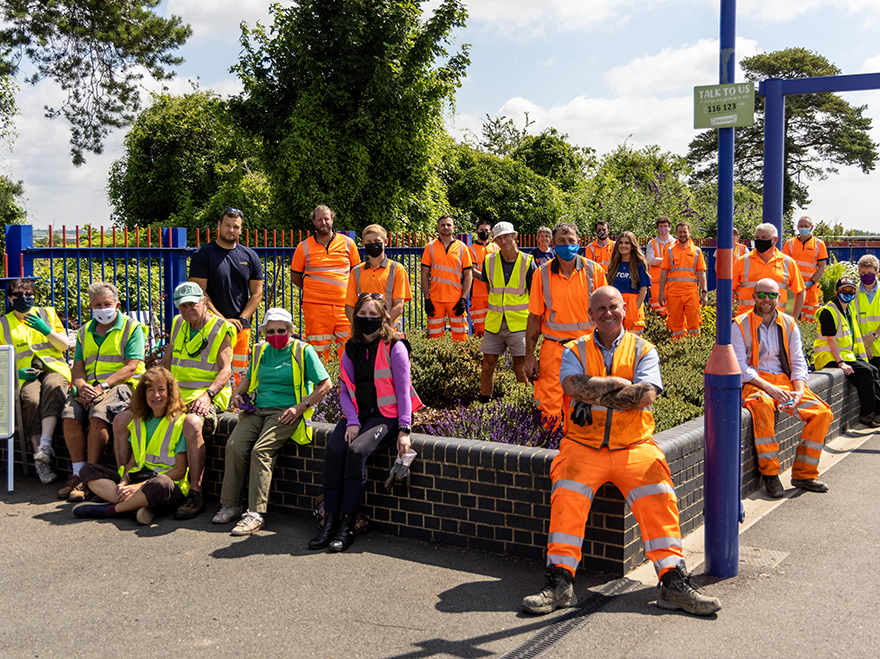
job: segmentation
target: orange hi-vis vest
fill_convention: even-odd
[[[758,331],[763,319],[752,310],[747,313],[739,315],[734,319],[742,334],[745,346],[747,363],[757,371],[760,355],[759,335]],[[780,360],[783,372],[790,378],[791,374],[790,347],[790,342],[795,326],[795,320],[790,316],[778,311],[775,324],[782,328],[783,346],[784,354]]]
[[[658,236],[649,242],[649,245],[653,246],[653,254],[655,258],[663,259],[671,246],[677,241],[673,239],[665,243],[661,242]],[[649,268],[649,273],[652,283],[659,283],[662,270],[661,265],[651,265]]]
[[[734,249],[733,256],[734,261],[741,257],[746,255],[749,251],[748,247],[744,244],[739,242],[734,245]]]
[[[441,241],[437,238],[426,247],[431,263],[431,283],[430,298],[433,302],[442,303],[449,303],[456,302],[467,295],[462,291],[462,274],[464,266],[464,255],[468,248],[461,240],[453,239],[447,251]]]
[[[381,415],[387,418],[398,418],[398,401],[394,384],[393,376],[389,360],[389,349],[385,341],[380,341],[374,366],[374,382],[376,390],[378,408]],[[340,368],[340,377],[346,387],[356,411],[358,411],[355,384],[347,372],[345,368]],[[412,412],[416,411],[424,406],[424,405],[410,383],[410,397],[412,405]]]
[[[386,255],[380,267],[386,268],[386,279],[385,288],[383,293],[387,308],[390,310],[393,303],[393,295],[396,272],[397,268],[402,268],[403,266],[395,261],[390,259]],[[355,280],[357,296],[360,296],[363,291],[361,285],[361,276],[365,267],[367,266],[368,262],[356,265],[352,270],[351,275]]]
[[[651,439],[655,428],[654,418],[650,408],[640,408],[628,410],[618,410],[592,404],[592,423],[582,427],[571,422],[570,415],[577,401],[572,398],[566,411],[566,438],[597,449],[604,444],[611,450],[618,450]],[[595,343],[594,333],[583,336],[564,345],[577,355],[586,375],[597,377],[617,376],[632,382],[639,363],[654,346],[639,336],[626,332],[614,353],[611,372],[607,373],[601,350]]]
[[[330,305],[344,306],[347,287],[351,268],[361,262],[354,240],[343,234],[335,233],[326,247],[319,243],[313,235],[297,246],[293,260],[292,269],[303,273],[303,302]]]
[[[469,247],[473,260],[474,268],[473,287],[472,298],[487,298],[489,294],[487,284],[480,280],[480,276],[485,258],[489,255],[500,251],[500,247],[491,240],[484,245],[475,242]]]
[[[610,261],[612,252],[615,242],[609,239],[607,243],[603,246],[596,241],[592,242],[585,247],[585,256],[589,259],[599,264],[606,272]]]
[[[595,290],[606,283],[604,270],[597,263],[575,255],[575,266],[570,278],[564,277],[558,270],[556,258],[540,267],[544,313],[542,319],[542,333],[544,338],[562,343],[582,336],[595,326],[589,318],[589,300]],[[533,282],[531,295],[535,295],[536,289]]]
[[[664,292],[666,296],[673,295],[692,295],[699,287],[697,272],[706,269],[702,254],[702,250],[689,240],[686,246],[682,247],[679,240],[668,250],[667,255],[664,259],[664,265],[669,264],[667,280]],[[703,268],[699,267],[702,262]]]
[[[777,249],[773,248],[774,255],[765,263],[756,250],[751,251],[748,255],[736,262],[734,269],[733,285],[739,301],[738,314],[746,313],[754,304],[754,288],[759,281],[765,278],[771,278],[779,284],[780,295],[777,301],[777,309],[785,310],[790,282],[793,273],[798,272],[797,265],[794,260]],[[742,281],[738,281],[737,274],[741,272]]]
[[[796,238],[789,239],[785,244],[782,251],[787,256],[791,257],[795,261],[800,272],[805,282],[811,279],[814,274],[818,271],[818,260],[827,259],[827,249],[823,241],[812,235],[805,243]]]

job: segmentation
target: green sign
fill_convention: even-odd
[[[694,87],[694,129],[712,128],[745,127],[754,125],[754,102],[755,88],[753,82],[702,86]]]

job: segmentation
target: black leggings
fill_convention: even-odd
[[[847,379],[857,390],[860,402],[860,416],[866,416],[876,412],[880,412],[880,373],[876,365],[860,360],[846,362],[854,371]]]
[[[371,416],[362,420],[359,435],[349,444],[344,440],[348,421],[344,418],[339,421],[329,439],[326,447],[323,472],[324,505],[327,512],[341,512],[345,514],[356,514],[362,501],[366,485],[366,460],[372,454],[385,448],[397,439],[398,420],[379,416]]]

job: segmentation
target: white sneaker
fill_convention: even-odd
[[[46,463],[40,462],[35,462],[35,468],[38,476],[43,484],[48,484],[58,480],[58,477]]]
[[[35,463],[41,463],[48,467],[52,460],[54,459],[55,455],[54,451],[51,445],[40,445],[34,456]]]
[[[242,513],[242,508],[239,506],[229,506],[223,505],[214,517],[213,516],[212,522],[216,524],[226,524],[240,517]]]
[[[233,529],[231,533],[234,536],[239,536],[250,535],[263,528],[264,522],[262,514],[251,511],[247,511],[238,523]]]

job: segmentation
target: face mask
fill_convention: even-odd
[[[597,235],[600,240],[607,238],[608,234],[608,230],[599,230],[598,232],[597,230]]]
[[[14,298],[12,302],[12,309],[21,313],[27,313],[31,309],[32,309],[35,303],[35,298],[32,296],[24,296],[22,297]]]
[[[556,245],[555,250],[558,257],[567,262],[573,260],[578,253],[579,247],[578,245],[573,245],[568,244],[564,245]]]
[[[477,231],[477,236],[480,240],[485,242],[488,238],[489,236],[489,232],[487,231]]]
[[[270,346],[277,350],[284,348],[287,344],[289,340],[289,334],[280,334],[282,335],[275,334],[276,335],[267,336],[266,338]]]
[[[370,243],[365,245],[365,250],[368,256],[375,258],[379,256],[383,253],[384,247],[383,243]]]
[[[661,226],[658,230],[658,235],[665,238],[665,237],[669,236],[670,228],[666,226]]]
[[[107,308],[103,309],[91,309],[92,317],[100,324],[109,324],[115,321],[117,313],[117,308]]]
[[[763,253],[767,251],[772,248],[773,244],[772,239],[768,239],[764,240],[760,239],[755,239],[755,247],[758,253]]]
[[[872,285],[876,280],[876,273],[868,273],[864,274],[861,274],[860,277],[861,282],[866,285]]]
[[[854,294],[850,294],[839,292],[838,297],[840,301],[846,304],[852,302],[855,296]]]
[[[355,316],[354,320],[355,326],[363,335],[370,335],[382,328],[384,318],[374,317]]]
[[[808,226],[803,228],[798,228],[798,233],[802,236],[809,236],[811,232],[811,230]]]

